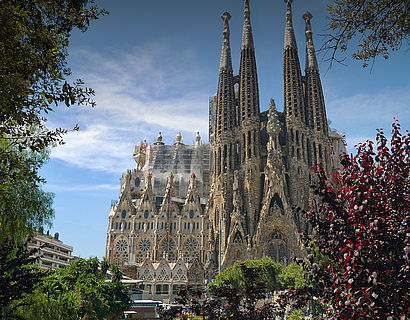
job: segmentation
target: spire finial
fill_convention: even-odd
[[[230,47],[230,37],[229,24],[228,22],[231,17],[230,13],[226,11],[222,13],[221,17],[224,22],[223,37],[222,50],[221,54],[220,67],[220,71],[223,70],[232,70],[232,65]]]
[[[224,20],[224,24],[223,37],[225,39],[229,39],[230,34],[229,27],[229,23],[228,21],[230,20],[231,16],[229,12],[225,11],[226,12],[223,12],[221,16],[222,20]]]
[[[250,11],[249,0],[245,0],[244,9],[244,15],[245,19],[249,19],[250,17]]]
[[[311,24],[312,14],[308,11],[303,15],[303,19],[304,19],[306,24],[305,28],[306,40],[306,68],[313,68],[317,70],[318,70],[318,65],[314,46],[313,41],[313,34]]]
[[[306,38],[308,40],[312,40],[312,33],[311,24],[310,20],[311,20],[313,16],[312,15],[308,10],[303,16],[303,20],[304,19],[306,24],[305,28]]]
[[[162,134],[163,133],[159,132],[157,138],[156,142],[154,142],[154,145],[164,145]]]
[[[291,21],[292,17],[292,14],[291,5],[293,1],[294,0],[285,0],[283,1],[287,4],[287,8],[286,17],[287,21]]]
[[[286,22],[285,35],[284,48],[292,47],[296,49],[297,51],[297,47],[293,28],[292,17],[292,10],[291,5],[293,1],[294,0],[284,0],[287,6],[286,13]]]
[[[254,46],[253,43],[253,39],[252,30],[250,22],[250,11],[249,0],[245,0],[244,7],[244,20],[242,38],[241,48],[242,50],[246,48],[252,48],[252,50]]]

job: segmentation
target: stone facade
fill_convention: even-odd
[[[338,153],[345,148],[344,135],[328,127],[323,91],[312,38],[311,21],[312,16],[308,11],[303,17],[306,23],[306,66],[304,76],[301,71],[292,20],[291,0],[286,1],[286,19],[284,49],[284,112],[278,112],[272,98],[269,111],[260,113],[257,70],[254,44],[251,25],[249,0],[245,0],[239,75],[233,73],[230,44],[229,13],[223,12],[223,38],[217,94],[209,100],[209,132],[210,144],[203,144],[198,132],[195,145],[185,145],[179,133],[173,145],[165,145],[160,134],[152,145],[145,142],[135,147],[134,154],[136,168],[123,173],[119,200],[111,206],[107,236],[106,257],[110,262],[122,265],[125,269],[135,267],[134,276],[142,277],[145,267],[159,263],[168,263],[172,274],[172,263],[185,263],[187,271],[192,263],[205,272],[228,267],[238,260],[260,258],[266,255],[283,264],[305,254],[298,235],[300,230],[309,228],[294,208],[299,207],[305,209],[315,201],[309,186],[313,178],[312,166],[321,165],[328,174],[339,166]]]
[[[142,280],[143,284],[139,287],[143,290],[142,299],[146,299],[159,300],[165,302],[173,302],[178,295],[179,289],[186,287],[192,292],[202,292],[204,289],[204,269],[202,264],[197,259],[192,263],[186,263],[182,257],[179,259],[172,262],[164,258],[158,261],[153,261],[147,258],[139,267],[137,278]]]
[[[196,258],[200,261],[204,261],[204,256],[207,251],[208,221],[205,209],[209,187],[209,145],[202,145],[198,133],[196,146],[188,146],[182,143],[182,138],[179,134],[174,145],[168,146],[162,143],[161,133],[152,147],[144,143],[135,147],[134,158],[137,164],[136,168],[123,174],[121,181],[121,189],[118,202],[112,203],[109,215],[109,226],[107,234],[106,257],[110,262],[125,266],[130,265],[140,264],[148,257],[154,261],[164,258],[170,261],[176,261],[180,256],[187,262],[193,262]]]
[[[212,119],[210,133],[213,154],[212,179],[211,189],[207,210],[210,222],[209,246],[210,250],[208,265],[219,265],[224,269],[238,260],[260,258],[266,255],[285,265],[295,257],[301,257],[305,254],[299,238],[300,231],[310,229],[294,208],[307,209],[315,200],[309,187],[313,178],[312,166],[320,165],[330,174],[338,165],[338,153],[345,148],[344,135],[329,129],[327,121],[325,103],[313,41],[311,23],[312,16],[308,11],[304,16],[306,28],[306,66],[304,76],[301,70],[292,19],[291,0],[286,0],[286,18],[284,48],[284,112],[278,112],[272,98],[268,112],[260,112],[256,60],[250,17],[249,0],[245,0],[239,75],[233,74],[230,47],[229,13],[223,13],[223,39],[217,96],[210,100],[210,115]]]

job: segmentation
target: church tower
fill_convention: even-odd
[[[303,86],[302,77],[298,54],[298,50],[293,27],[292,16],[292,11],[291,4],[294,0],[285,0],[286,6],[286,23],[284,45],[284,68],[283,72],[284,78],[284,96],[286,120],[287,124],[292,127],[297,125],[300,127],[305,125],[305,112],[303,96]]]
[[[245,210],[247,214],[248,232],[251,237],[255,232],[256,224],[259,216],[261,187],[260,176],[261,157],[260,156],[260,118],[259,95],[257,71],[252,29],[250,21],[250,13],[249,0],[245,0],[243,29],[241,47],[241,52],[239,76],[239,96],[242,146],[243,150],[242,155],[242,167],[244,179],[244,188],[243,193],[245,200]]]
[[[306,89],[305,93],[306,117],[306,122],[312,133],[312,146],[309,151],[309,165],[322,164],[326,170],[330,170],[330,155],[329,130],[327,121],[324,97],[316,55],[313,40],[313,35],[311,25],[312,14],[310,12],[306,12],[303,16],[305,23],[306,45],[306,55],[305,78]]]
[[[291,5],[293,0],[285,0],[286,6],[286,22],[284,46],[284,107],[286,127],[287,163],[287,174],[286,176],[291,205],[306,208],[309,190],[308,185],[308,174],[307,147],[309,139],[306,128],[305,106],[303,81],[294,31],[292,19],[292,10]]]
[[[217,92],[209,101],[209,144],[203,143],[198,132],[193,145],[184,144],[180,132],[173,144],[165,144],[161,132],[152,144],[145,142],[135,147],[133,156],[137,167],[122,174],[119,199],[111,202],[107,233],[106,260],[117,264],[131,277],[140,279],[153,289],[151,294],[158,295],[180,284],[191,286],[203,285],[204,270],[208,278],[242,260],[269,257],[285,266],[296,257],[306,257],[306,252],[300,240],[300,231],[309,229],[295,207],[306,209],[318,199],[309,189],[313,176],[312,166],[321,164],[328,174],[339,165],[337,150],[344,149],[344,134],[330,130],[327,121],[324,97],[313,40],[311,23],[312,15],[308,12],[304,13],[306,41],[306,58],[305,75],[302,75],[292,18],[292,0],[285,0],[285,21],[283,73],[284,87],[284,112],[278,111],[272,98],[269,110],[260,112],[258,80],[254,43],[250,15],[250,0],[244,0],[244,16],[238,75],[233,73],[230,40],[229,12],[224,12],[221,17],[223,21],[222,43]]]
[[[214,148],[213,181],[213,199],[209,206],[210,222],[211,233],[217,234],[215,241],[211,246],[214,246],[214,252],[225,252],[227,235],[229,231],[230,221],[230,214],[232,210],[232,195],[234,156],[233,150],[235,145],[235,105],[234,82],[230,44],[230,39],[229,20],[231,16],[228,12],[224,12],[221,17],[224,21],[223,38],[219,71],[219,77],[215,115],[214,132]]]

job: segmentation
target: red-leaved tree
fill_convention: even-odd
[[[307,266],[310,272],[309,277],[315,285],[310,289],[301,290],[305,294],[312,294],[331,308],[330,319],[408,319],[410,306],[409,291],[409,270],[410,232],[409,228],[410,194],[409,162],[410,156],[410,134],[401,135],[399,121],[394,121],[390,146],[382,130],[378,130],[376,147],[375,151],[371,141],[357,145],[357,155],[342,154],[341,161],[343,167],[329,181],[321,167],[317,168],[319,181],[314,190],[321,200],[319,205],[306,213],[306,219],[313,226],[314,232],[313,240],[317,249],[309,249],[309,243],[313,238],[304,237],[309,251]],[[327,256],[332,263],[318,263],[314,256],[318,253]]]

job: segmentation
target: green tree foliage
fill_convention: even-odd
[[[280,283],[282,288],[285,289],[299,289],[307,285],[308,285],[308,283],[306,277],[306,272],[301,264],[299,264],[295,262],[293,262],[284,268],[279,275]]]
[[[305,314],[300,310],[292,310],[289,315],[287,315],[285,319],[288,320],[304,320],[305,318]]]
[[[408,45],[410,38],[410,2],[406,0],[335,0],[334,4],[328,7],[328,11],[330,15],[330,28],[333,32],[324,47],[331,50],[331,62],[344,60],[336,57],[337,52],[345,52],[352,43],[357,43],[358,48],[352,55],[353,58],[363,61],[363,66],[366,67],[371,59],[373,60],[380,55],[387,59],[390,53]]]
[[[10,306],[21,298],[23,294],[29,294],[34,288],[48,273],[47,271],[41,269],[37,266],[32,265],[36,259],[32,257],[36,252],[36,250],[27,250],[27,243],[16,245],[12,240],[5,240],[0,247],[0,318],[5,320],[8,315],[13,313],[13,307]]]
[[[66,61],[70,36],[73,29],[86,31],[90,22],[106,12],[94,6],[89,6],[90,0],[1,0],[0,6],[0,137],[3,141],[0,145],[0,188],[2,188],[4,180],[9,178],[15,181],[29,181],[37,183],[42,180],[38,175],[38,167],[34,166],[22,167],[25,155],[22,151],[38,152],[56,143],[62,143],[62,136],[68,130],[59,128],[52,130],[47,129],[45,125],[47,114],[60,104],[64,104],[68,107],[75,104],[81,105],[94,104],[90,97],[94,94],[93,90],[83,86],[83,81],[77,80],[72,84],[68,83],[68,78],[71,73]]]
[[[166,320],[188,319],[187,313],[192,313],[199,319],[211,319],[226,320],[230,319],[241,320],[257,320],[274,319],[276,315],[283,316],[285,310],[279,301],[269,300],[269,294],[264,282],[261,281],[262,267],[261,263],[247,264],[243,261],[240,265],[241,271],[241,276],[244,280],[243,285],[236,287],[227,279],[224,284],[213,287],[213,298],[200,301],[188,295],[188,290],[182,290],[181,296],[178,300],[178,306],[163,311],[159,318]]]
[[[45,279],[43,283],[39,284],[33,293],[25,295],[16,314],[23,319],[32,320],[40,319],[47,320],[63,319],[71,320],[86,319],[93,320],[117,317],[125,310],[129,307],[130,303],[127,289],[120,281],[121,274],[117,266],[111,266],[105,261],[99,261],[96,257],[88,260],[80,259],[74,262],[66,269],[57,271],[51,274]],[[106,281],[107,277],[107,272],[111,267],[111,281]]]
[[[212,293],[219,287],[224,286],[227,284],[234,289],[241,289],[246,285],[246,280],[243,273],[243,269],[242,265],[248,268],[253,268],[259,271],[257,275],[256,280],[263,283],[268,291],[273,291],[279,289],[279,284],[277,280],[277,277],[281,270],[281,265],[272,261],[269,257],[265,257],[259,260],[255,260],[237,261],[233,266],[226,269],[221,274],[216,277],[215,282],[209,284],[208,288]]]
[[[53,194],[48,192],[44,192],[37,184],[29,180],[14,179],[10,176],[5,176],[2,181],[0,196],[0,245],[6,240],[11,240],[17,243],[23,243],[27,240],[27,236],[32,232],[33,228],[39,228],[46,225],[50,226],[54,213],[52,206],[53,198]],[[13,154],[18,154],[19,159],[23,161],[19,165],[23,171],[37,170],[47,160],[48,156],[46,152],[29,152],[13,150]],[[0,163],[0,171],[4,169],[3,163]],[[0,139],[0,145],[5,141]]]

